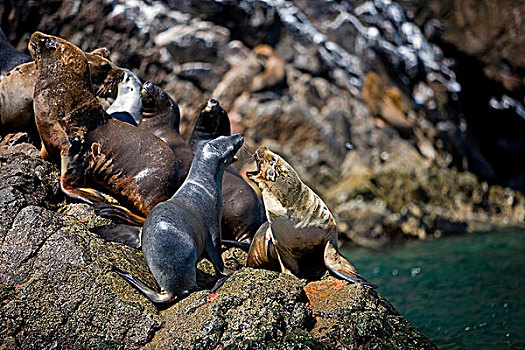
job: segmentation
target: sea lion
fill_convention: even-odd
[[[171,196],[179,185],[177,162],[172,151],[162,141],[150,134],[130,125],[113,119],[106,113],[98,102],[93,92],[88,64],[85,54],[77,47],[63,39],[36,32],[30,38],[29,49],[38,66],[38,78],[33,97],[36,125],[46,149],[54,160],[59,160],[61,169],[60,184],[62,191],[69,196],[92,204],[96,202],[107,203],[106,199],[97,189],[81,187],[85,185],[92,185],[106,191],[127,207],[133,209],[136,214],[126,211],[130,219],[135,218],[141,224],[147,215],[155,205]]]
[[[32,61],[31,57],[15,49],[10,43],[2,30],[0,28],[0,80],[10,71],[15,67],[21,64]]]
[[[315,262],[316,255],[323,258],[325,266],[337,276],[354,283],[360,283],[371,288],[377,288],[358,274],[356,270],[338,251],[338,233],[335,221],[331,213],[321,198],[302,182],[294,169],[282,158],[265,147],[260,147],[255,154],[255,158],[258,170],[247,172],[247,176],[258,185],[261,190],[268,220],[268,224],[261,226],[254,238],[248,254],[247,266],[274,269],[279,267],[281,272],[297,275],[300,269],[299,260],[307,255],[311,256]]]
[[[118,92],[117,97],[111,106],[105,111],[114,118],[128,123],[132,125],[137,126],[140,121],[142,113],[142,107],[141,90],[142,84],[139,78],[134,73],[127,69],[124,69],[124,76],[122,80],[118,85]]]
[[[180,118],[180,112],[178,106],[172,98],[165,92],[157,86],[150,82],[145,82],[141,89],[141,94],[143,107],[142,118],[139,123],[138,127],[156,136],[165,142],[171,148],[177,159],[180,179],[185,179],[189,171],[193,157],[193,152],[189,145],[185,142],[179,132]]]
[[[37,81],[38,73],[36,62],[30,62],[18,66],[11,70],[0,82],[0,119],[3,131],[7,132],[24,131],[29,132],[34,139],[34,141],[38,140],[34,119],[33,102],[34,87]],[[118,82],[122,80],[124,76],[124,70],[116,66],[106,58],[108,50],[104,48],[99,48],[90,53],[85,53],[89,63],[89,69],[93,88],[99,98],[113,98],[117,97],[117,88]]]
[[[234,167],[231,166],[226,169],[223,179],[223,213],[222,228],[224,241],[230,244],[241,243],[240,247],[247,250],[252,238],[255,234],[262,223],[266,221],[263,204],[255,192]],[[219,136],[230,135],[230,122],[227,113],[219,104],[216,100],[210,99],[201,107],[196,117],[193,131],[189,140],[189,144],[195,153],[204,146],[209,141]]]
[[[276,55],[271,46],[265,44],[261,44],[254,47],[253,53],[264,62],[264,71],[254,77],[250,87],[250,91],[255,92],[259,92],[266,89],[269,89],[285,85],[285,63],[280,57]]]
[[[223,136],[211,141],[196,153],[186,180],[174,195],[168,200],[158,204],[151,212],[143,226],[141,240],[144,257],[152,273],[160,288],[160,292],[155,291],[141,281],[118,269],[114,270],[140,292],[155,304],[167,304],[192,292],[200,289],[196,282],[196,263],[204,257],[208,257],[219,276],[226,276],[221,253],[221,244],[222,178],[225,168],[233,162],[235,154],[244,142],[240,133],[227,137]]]

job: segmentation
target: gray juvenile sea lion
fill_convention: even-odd
[[[293,168],[282,158],[265,147],[261,147],[256,151],[255,156],[258,169],[247,173],[248,177],[258,185],[262,192],[268,220],[268,224],[261,226],[254,238],[248,254],[247,266],[274,269],[278,268],[282,272],[297,275],[300,269],[299,260],[308,254],[315,260],[315,255],[322,256],[326,267],[337,276],[354,283],[360,283],[371,288],[377,288],[360,276],[352,265],[339,253],[337,237],[338,233],[335,221],[331,213],[321,198],[302,182]]]
[[[31,57],[15,49],[10,43],[2,30],[0,28],[0,80],[10,71],[15,67],[21,64],[32,61]]]
[[[33,101],[34,88],[38,78],[38,70],[36,62],[30,62],[18,66],[11,70],[0,82],[0,119],[3,132],[28,131],[36,141],[38,137],[34,120]],[[99,48],[90,53],[85,53],[89,63],[89,70],[92,84],[98,98],[113,98],[117,97],[117,88],[118,82],[122,80],[124,75],[124,70],[114,65],[106,58],[109,51],[104,48]]]
[[[223,236],[225,242],[229,243],[240,242],[242,248],[247,249],[253,237],[262,223],[266,221],[263,204],[257,195],[251,187],[236,170],[233,166],[226,168],[223,180],[223,217],[222,224]],[[202,106],[197,114],[192,134],[189,140],[189,143],[195,153],[204,146],[209,141],[219,136],[230,135],[230,122],[227,113],[219,104],[216,100],[211,99]]]
[[[171,196],[179,185],[178,170],[175,158],[168,146],[152,135],[128,124],[112,119],[102,108],[93,93],[87,59],[80,49],[63,39],[36,32],[30,38],[29,49],[38,66],[38,78],[34,94],[34,109],[37,128],[47,151],[53,159],[60,162],[61,174],[60,181],[61,189],[66,195],[90,203],[108,201],[97,189],[82,187],[91,185],[104,190],[136,213],[126,212],[130,219],[136,218],[141,224],[147,215],[155,205]]]
[[[116,268],[116,272],[146,297],[156,304],[167,304],[196,290],[200,289],[196,282],[196,263],[205,256],[211,261],[218,275],[225,276],[224,265],[221,254],[221,244],[222,178],[225,168],[233,162],[235,154],[243,143],[242,135],[236,134],[228,137],[220,137],[206,144],[195,156],[185,182],[170,199],[157,205],[151,212],[143,226],[141,240],[144,257],[152,273],[160,288],[160,292],[155,291],[139,280]]]
[[[118,93],[116,99],[106,111],[109,114],[114,118],[128,123],[132,125],[137,126],[140,121],[142,113],[142,108],[141,90],[142,84],[139,78],[134,73],[127,69],[124,69],[124,76],[122,80],[118,85]]]

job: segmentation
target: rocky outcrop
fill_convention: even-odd
[[[436,349],[431,341],[415,329],[383,298],[374,291],[329,277],[319,282],[310,282],[277,272],[244,268],[246,253],[235,248],[223,253],[225,265],[236,271],[214,294],[206,290],[194,293],[164,310],[159,310],[111,270],[113,265],[122,268],[151,285],[155,284],[140,251],[115,243],[105,242],[87,229],[110,222],[95,215],[87,204],[55,203],[62,198],[50,187],[33,185],[41,181],[43,171],[48,170],[46,181],[55,185],[58,175],[54,166],[39,158],[37,150],[27,143],[16,143],[12,137],[13,146],[2,147],[1,155],[30,150],[31,154],[24,157],[17,153],[17,159],[1,165],[0,172],[5,180],[7,174],[33,187],[31,193],[15,194],[21,200],[12,205],[13,192],[0,191],[0,208],[9,215],[10,221],[1,221],[0,230],[0,349],[31,349],[54,348],[140,349],[151,347],[166,349],[254,348],[263,349],[344,349],[377,348]],[[198,283],[202,288],[211,288],[216,281],[212,264],[205,259],[199,264]],[[21,166],[29,167],[21,175]]]

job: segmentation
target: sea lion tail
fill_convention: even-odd
[[[165,292],[159,293],[155,291],[149,287],[143,282],[135,278],[128,273],[113,266],[112,270],[126,280],[129,284],[154,303],[157,304],[166,304],[170,303],[175,300],[176,296],[173,294],[167,293]]]
[[[369,282],[362,277],[350,263],[347,259],[342,256],[338,250],[330,240],[326,244],[324,252],[324,262],[327,268],[334,274],[338,277],[354,283],[360,283],[369,288],[377,289],[377,286]]]
[[[142,228],[140,227],[128,225],[103,225],[101,226],[97,226],[89,229],[89,231],[95,233],[102,238],[108,241],[110,241],[122,243],[137,249],[141,247],[141,236]]]

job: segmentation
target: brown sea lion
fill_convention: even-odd
[[[141,93],[143,109],[142,116],[138,127],[156,136],[165,142],[172,150],[177,158],[179,170],[179,175],[181,179],[185,179],[188,173],[193,157],[193,151],[179,133],[180,117],[180,112],[178,106],[172,98],[165,92],[157,86],[150,82],[147,82],[142,85]]]
[[[175,157],[167,145],[152,135],[137,128],[111,118],[103,109],[93,93],[88,62],[85,55],[80,49],[63,39],[36,32],[30,38],[29,49],[38,66],[38,78],[34,94],[34,108],[36,124],[43,142],[51,157],[60,161],[61,172],[60,183],[62,191],[68,196],[90,203],[108,201],[97,189],[82,187],[92,185],[113,196],[128,208],[132,208],[138,215],[126,211],[130,218],[136,218],[141,224],[147,215],[156,204],[170,197],[179,185],[178,169]]]
[[[260,44],[254,48],[253,52],[257,57],[262,59],[264,63],[264,71],[254,77],[250,87],[250,91],[256,92],[283,85],[285,80],[285,66],[284,62],[280,57],[276,55],[272,48],[268,45],[264,44]]]
[[[230,166],[225,171],[223,179],[223,210],[222,229],[224,241],[228,243],[238,242],[246,244],[243,248],[247,249],[253,237],[262,223],[266,221],[263,204],[255,192],[234,167]],[[230,122],[227,113],[219,104],[216,100],[210,99],[201,107],[196,117],[194,124],[193,131],[189,140],[189,144],[195,153],[202,148],[205,144],[219,136],[227,136],[231,134],[230,129]]]
[[[262,192],[268,220],[268,224],[261,226],[254,238],[248,254],[247,266],[277,269],[284,273],[298,274],[300,269],[299,262],[303,257],[308,256],[316,262],[316,255],[323,258],[325,266],[337,276],[354,283],[360,283],[371,288],[377,288],[358,274],[356,270],[338,251],[338,233],[335,221],[331,213],[321,198],[302,182],[294,169],[282,158],[265,147],[261,147],[256,151],[255,156],[258,169],[247,173],[248,177],[258,185]]]
[[[11,70],[0,82],[0,123],[3,132],[26,131],[30,133],[32,137],[38,139],[36,128],[34,121],[33,100],[34,88],[37,81],[38,73],[36,62],[29,62],[18,66]],[[124,78],[124,70],[116,66],[106,58],[109,51],[105,48],[99,48],[90,53],[85,54],[89,64],[89,68],[92,85],[97,97],[104,98],[116,98],[118,83]]]

